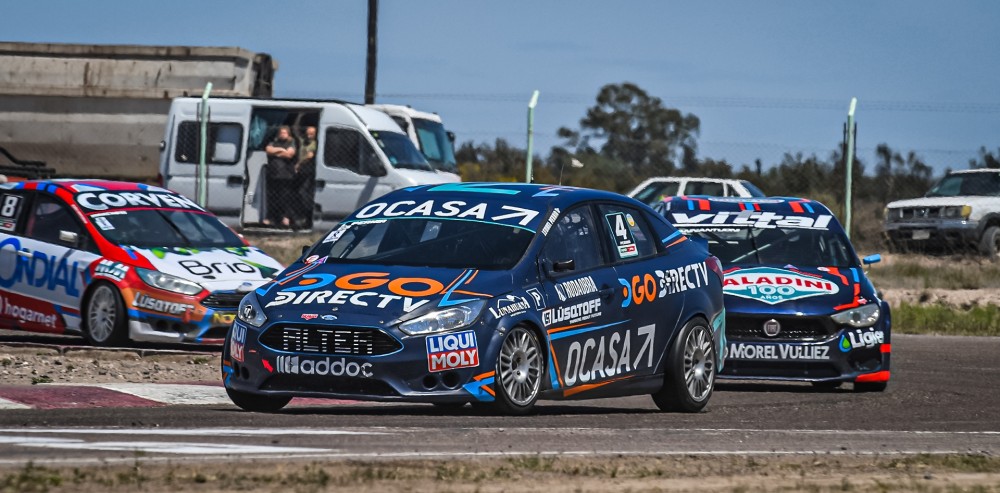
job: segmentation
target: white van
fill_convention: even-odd
[[[207,209],[221,215],[239,215],[241,227],[263,226],[268,215],[265,172],[268,158],[264,148],[274,140],[280,126],[290,126],[296,149],[300,150],[307,127],[317,127],[317,143],[314,180],[296,185],[310,196],[305,206],[313,213],[309,220],[309,228],[313,219],[335,220],[344,217],[369,201],[392,190],[409,186],[459,181],[457,177],[437,173],[394,121],[384,113],[361,105],[332,101],[280,100],[237,98],[213,98],[208,100],[208,186]],[[197,196],[196,185],[199,157],[201,98],[174,98],[170,110],[160,156],[160,179],[162,186],[192,198]]]
[[[441,117],[437,114],[416,110],[408,106],[387,104],[367,105],[382,111],[389,115],[403,130],[431,164],[438,172],[447,175],[449,180],[460,181],[458,174],[454,148],[455,135],[444,127]]]

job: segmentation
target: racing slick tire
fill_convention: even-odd
[[[882,392],[886,390],[888,382],[862,382],[858,383],[854,383],[853,391],[860,393],[877,392]]]
[[[292,397],[275,397],[246,393],[226,388],[226,392],[234,404],[244,410],[252,412],[257,412],[270,413],[278,411],[287,405],[290,401]]]
[[[510,330],[504,339],[497,359],[495,371],[495,400],[491,406],[493,410],[504,414],[523,415],[531,412],[540,393],[543,374],[543,359],[541,345],[535,332],[523,326],[517,326]]]
[[[92,345],[105,347],[120,345],[126,342],[128,338],[128,319],[124,306],[124,302],[118,290],[113,285],[103,282],[96,285],[94,289],[89,292],[85,299],[83,314],[83,335],[86,341]]]
[[[1000,227],[994,226],[989,226],[984,231],[979,243],[979,252],[983,255],[991,259],[997,259],[1000,252]]]
[[[705,319],[698,317],[687,322],[680,331],[668,353],[663,387],[651,396],[659,409],[663,411],[692,413],[699,412],[707,405],[713,392],[717,366],[717,353],[710,326]]]

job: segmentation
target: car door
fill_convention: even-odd
[[[616,298],[624,320],[628,320],[628,330],[637,337],[632,340],[632,370],[638,375],[654,373],[674,330],[684,322],[678,320],[685,303],[683,292],[691,285],[704,285],[707,281],[708,272],[705,264],[691,266],[681,255],[668,253],[659,241],[641,211],[624,205],[607,203],[597,205],[599,221],[603,229],[602,239],[610,249],[616,276],[616,284],[623,294]]]
[[[18,260],[21,243],[20,235],[24,228],[24,220],[29,203],[26,192],[13,190],[4,190],[0,195],[0,319],[5,327],[12,325],[16,318],[16,311],[8,308],[22,301],[13,292],[19,276],[23,275]]]
[[[11,286],[3,286],[22,298],[25,305],[18,313],[20,324],[33,330],[54,331],[79,327],[79,310],[86,285],[90,265],[99,257],[93,241],[80,220],[64,201],[46,193],[36,192],[31,202],[29,214],[23,220],[24,224],[23,235],[17,239],[16,254],[18,258]]]
[[[529,293],[536,301],[543,297],[542,321],[549,343],[549,374],[552,388],[568,388],[609,379],[617,373],[618,353],[623,345],[621,329],[625,323],[621,320],[613,299],[618,290],[616,277],[599,237],[600,226],[596,222],[591,205],[582,205],[566,211],[551,226],[546,235],[539,259],[542,270],[541,296],[529,289]]]

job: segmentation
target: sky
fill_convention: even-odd
[[[377,102],[403,104],[438,113],[461,141],[491,142],[500,137],[519,147],[526,147],[527,105],[533,90],[541,91],[535,115],[535,150],[543,155],[560,142],[555,133],[560,126],[576,128],[603,84],[633,82],[669,106],[700,117],[699,156],[723,159],[737,166],[761,159],[765,167],[778,163],[786,152],[825,157],[840,144],[850,98],[857,97],[858,157],[872,169],[875,147],[882,142],[901,152],[914,151],[937,171],[965,168],[983,146],[996,153],[1000,146],[1000,2],[990,0],[945,2],[924,0],[840,1],[564,1],[382,0],[379,4]],[[274,96],[332,98],[363,102],[365,79],[367,0],[262,2],[253,0],[177,0],[166,2],[103,0],[96,2],[34,0],[5,4],[1,41],[212,46],[235,46],[271,54],[279,63]]]

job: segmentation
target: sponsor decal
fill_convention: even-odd
[[[230,347],[230,355],[234,360],[242,363],[244,360],[244,353],[247,331],[247,327],[239,323],[234,323],[231,330]]]
[[[193,305],[189,304],[169,301],[158,299],[141,292],[138,292],[132,302],[133,306],[137,308],[174,315],[181,314],[194,309]]]
[[[30,253],[26,250],[22,251],[20,241],[15,237],[11,237],[0,242],[0,251],[6,249],[11,251],[11,256],[16,259],[13,263],[13,270],[3,269],[8,272],[0,272],[0,287],[9,288],[19,283],[25,283],[34,287],[55,291],[61,288],[68,296],[79,297],[81,280],[77,274],[80,269],[77,261],[69,262],[69,255],[64,255],[58,258],[46,254],[37,250]]]
[[[564,281],[555,284],[555,288],[560,301],[565,301],[577,297],[592,294],[599,291],[592,277],[588,276],[582,278]]]
[[[559,216],[561,212],[559,208],[555,208],[550,214],[547,219],[540,231],[543,236],[548,234],[551,228],[555,223]]]
[[[625,225],[628,221],[633,227],[635,223],[631,216],[626,220],[625,213],[618,212],[605,215],[605,217],[617,247],[618,253],[620,258],[628,258],[637,256],[638,254],[635,240],[631,230]]]
[[[11,194],[4,194],[0,200],[0,230],[5,231],[14,231],[16,228],[16,219],[18,218],[22,201],[22,196]]]
[[[730,343],[726,358],[745,360],[829,360],[829,346],[813,345],[769,344]]]
[[[385,308],[392,302],[402,302],[404,312],[408,313],[429,302],[429,300],[414,300],[418,298],[433,296],[445,292],[445,285],[435,279],[414,277],[400,278],[389,278],[390,274],[383,272],[359,272],[338,277],[330,274],[305,274],[297,285],[278,292],[273,300],[267,303],[266,307],[279,306],[287,304],[327,304],[340,305],[349,304],[357,306]],[[380,293],[369,291],[378,288],[386,288],[391,294]],[[318,289],[331,285],[339,289],[335,291]]]
[[[709,281],[707,264],[704,262],[700,262],[662,271],[658,270],[654,271],[659,279],[659,297],[661,297],[686,291],[690,289],[696,289],[702,287],[707,286]]]
[[[543,310],[546,306],[543,296],[538,288],[531,288],[526,291],[532,299],[536,310]]]
[[[341,224],[336,228],[331,231],[324,239],[322,243],[327,243],[334,242],[338,240],[351,228],[352,224],[346,223],[345,224]]]
[[[242,273],[247,274],[254,274],[258,273],[258,269],[242,261],[232,262],[211,262],[207,264],[195,259],[184,259],[177,263],[191,274],[205,278],[212,279],[218,274]]]
[[[319,259],[319,255],[311,255],[304,260],[304,263],[309,264],[313,263],[314,262]]]
[[[811,276],[787,270],[767,267],[756,267],[731,272],[725,275],[723,286],[724,294],[750,299],[773,305],[789,301],[811,297],[837,294],[840,288],[834,283],[820,277]]]
[[[115,228],[108,218],[104,216],[98,216],[96,217],[92,217],[92,222],[100,229],[105,231],[114,230]]]
[[[630,281],[622,278],[618,278],[619,283],[623,286],[623,293],[624,299],[621,304],[622,307],[628,307],[634,302],[637,306],[647,302],[651,302],[657,298],[657,282],[652,275],[647,273],[648,274],[632,276]]]
[[[593,319],[601,316],[601,300],[598,298],[575,304],[546,310],[542,312],[542,322],[546,327],[557,324],[573,324],[584,321]]]
[[[469,218],[483,221],[500,222],[515,220],[517,225],[526,226],[540,213],[535,210],[522,208],[509,205],[490,206],[486,203],[470,204],[463,201],[454,200],[450,201],[428,200],[418,203],[409,199],[392,203],[379,202],[367,205],[355,214],[356,219],[366,219],[380,216],[388,218],[397,217],[411,217],[415,216],[448,218],[452,217],[460,219]]]
[[[320,316],[319,315],[314,313],[304,313],[306,314],[301,314],[300,316],[303,320],[307,320],[307,321],[316,319]]]
[[[122,281],[126,275],[129,269],[129,266],[106,259],[100,259],[96,265],[94,275],[96,277],[103,277],[112,279],[116,281]]]
[[[600,336],[597,340],[592,337],[582,341],[575,341],[570,344],[564,361],[563,381],[567,387],[582,383],[592,382],[645,369],[651,369],[654,363],[653,352],[655,333],[655,325],[648,325],[637,328],[635,332],[631,329]]]
[[[771,212],[748,211],[732,212],[702,213],[689,215],[685,212],[672,212],[673,222],[676,227],[683,228],[691,226],[722,225],[731,225],[747,227],[772,229],[773,228],[793,228],[826,230],[834,217],[827,214],[814,216],[794,215],[782,215]]]
[[[143,208],[147,207],[204,210],[199,206],[186,197],[168,193],[146,192],[87,192],[76,195],[75,200],[84,209],[98,211],[102,210],[128,208]]]
[[[429,372],[438,372],[458,368],[475,367],[479,365],[477,341],[475,332],[470,330],[461,332],[438,335],[426,336],[426,344],[428,363]]]
[[[884,332],[880,330],[875,330],[872,328],[868,328],[867,331],[861,329],[857,329],[845,333],[841,335],[838,345],[839,349],[843,352],[848,352],[854,349],[867,348],[871,348],[877,345],[884,344],[885,341]]]
[[[236,314],[231,312],[216,312],[212,314],[211,323],[213,325],[229,325],[233,323],[236,319]]]
[[[369,378],[373,376],[373,365],[369,363],[360,363],[349,361],[345,358],[329,358],[313,359],[297,356],[277,356],[273,367],[267,360],[262,360],[266,369],[272,373],[300,375],[365,377]]]
[[[490,313],[497,319],[510,315],[517,315],[531,309],[529,302],[525,297],[511,295],[507,295],[497,299],[495,306],[489,307]]]
[[[331,314],[325,314],[320,317],[320,318],[325,321],[331,321],[336,320],[339,318],[335,315]]]
[[[3,315],[9,318],[18,320],[20,322],[40,324],[52,328],[57,328],[57,314],[48,314],[29,308],[17,305],[11,302],[10,298],[0,297],[0,305],[2,305],[2,311]]]

